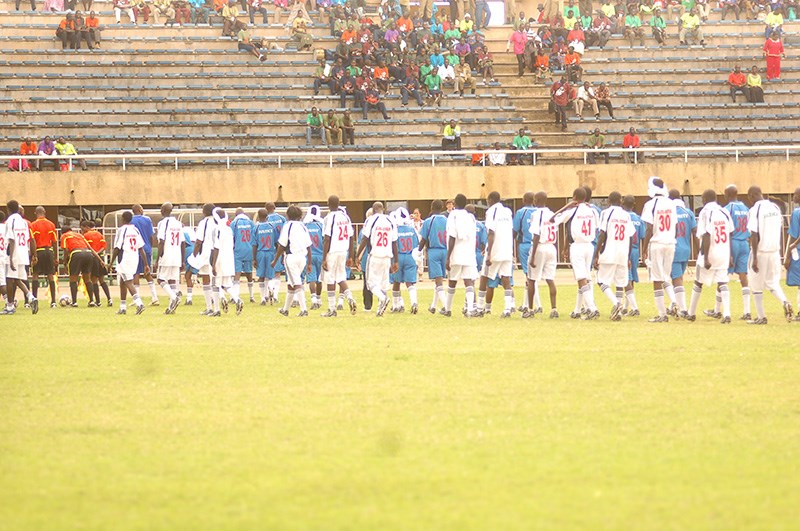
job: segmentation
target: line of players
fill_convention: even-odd
[[[731,185],[725,191],[727,206],[720,207],[712,190],[703,194],[704,207],[698,219],[684,206],[676,189],[668,192],[662,180],[653,177],[647,185],[651,197],[640,217],[633,212],[634,197],[609,194],[610,207],[603,211],[590,203],[591,190],[586,187],[575,190],[573,201],[555,213],[546,208],[546,193],[525,193],[522,207],[514,214],[501,204],[498,192],[489,194],[485,224],[475,220],[473,208],[462,194],[456,197],[456,209],[445,215],[441,201],[433,201],[430,215],[417,233],[405,208],[386,215],[380,202],[370,209],[354,255],[352,223],[335,195],[328,199],[329,213],[323,221],[316,206],[310,207],[301,223],[302,211],[292,206],[284,219],[269,202],[253,222],[240,209],[230,222],[222,209],[204,204],[204,218],[194,232],[171,216],[172,205],[165,203],[156,232],[138,204],[123,215],[124,225],[118,230],[112,254],[120,281],[120,313],[126,313],[126,297],[131,294],[138,314],[145,310],[137,289],[139,277],[146,277],[154,305],[159,304],[149,262],[152,239],[158,242],[157,280],[171,301],[165,313],[174,313],[181,301],[179,282],[181,265],[186,269],[187,304],[192,304],[193,275],[199,277],[206,302],[205,315],[218,316],[227,309],[228,299],[219,293],[225,291],[239,314],[243,308],[239,279],[247,277],[250,301],[254,302],[253,268],[258,276],[262,304],[276,301],[283,272],[289,285],[281,314],[288,315],[289,305],[298,305],[306,316],[304,283],[310,284],[312,309],[320,309],[322,283],[328,288],[328,310],[323,317],[337,316],[336,285],[354,314],[357,306],[347,284],[348,268],[354,266],[365,271],[365,290],[378,298],[378,315],[384,315],[390,301],[387,290],[392,283],[392,311],[405,311],[400,286],[407,285],[412,313],[418,313],[416,288],[417,262],[426,249],[430,277],[436,284],[430,311],[450,315],[458,280],[466,286],[465,316],[482,316],[490,312],[494,289],[502,285],[505,297],[504,318],[515,312],[512,280],[514,245],[527,278],[525,299],[519,309],[525,319],[542,311],[537,286],[544,281],[550,290],[551,318],[557,318],[555,275],[559,224],[566,224],[569,245],[562,246],[579,287],[572,318],[596,319],[599,315],[591,282],[591,269],[597,270],[597,283],[612,305],[611,318],[618,321],[623,314],[639,315],[633,288],[638,279],[639,254],[648,267],[659,312],[652,322],[668,321],[667,314],[693,320],[703,284],[718,283],[716,308],[704,313],[730,323],[729,271],[740,275],[745,320],[758,324],[767,323],[763,308],[763,289],[769,289],[783,304],[787,318],[793,311],[780,287],[780,239],[782,228],[780,210],[753,186],[748,192],[751,210],[738,200],[738,191]],[[80,234],[65,230],[61,239],[70,276],[71,305],[77,305],[78,278],[83,277],[92,306],[100,306],[99,287],[112,305],[101,255],[106,246],[101,234],[84,220]],[[29,224],[31,253],[19,253],[24,241],[21,208],[14,200],[8,205],[11,216],[0,231],[9,242],[8,256],[29,254],[35,280],[38,273],[49,276],[52,304],[56,303],[53,277],[57,260],[54,226],[48,228],[43,207],[37,208],[37,221]],[[795,259],[800,238],[800,207],[791,216],[790,241],[785,259],[788,285],[800,285],[800,260]],[[702,249],[691,301],[687,307],[683,279],[695,235]],[[36,313],[36,281],[29,292],[20,268],[5,267],[10,283],[8,301],[13,301],[13,289],[19,285]],[[750,279],[758,312],[756,320],[750,317]],[[795,202],[800,202],[800,188],[795,193]],[[39,239],[53,244],[36,246]],[[9,302],[4,313],[15,311]]]

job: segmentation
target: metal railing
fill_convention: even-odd
[[[707,154],[716,158],[732,158],[738,163],[741,157],[756,153],[784,157],[789,162],[791,154],[800,154],[800,144],[744,146],[740,145],[649,147],[629,149],[619,147],[598,149],[584,148],[551,149],[539,148],[524,150],[503,149],[499,150],[470,148],[459,150],[336,151],[325,148],[313,151],[253,152],[210,152],[93,154],[89,155],[53,156],[38,155],[34,156],[0,156],[0,161],[7,165],[12,161],[18,161],[19,171],[22,171],[22,161],[41,160],[65,164],[71,172],[75,160],[93,160],[109,162],[121,165],[122,170],[127,170],[133,161],[160,161],[169,160],[177,171],[184,160],[184,165],[198,161],[215,165],[224,164],[228,169],[238,161],[275,164],[279,168],[289,165],[316,163],[327,163],[329,167],[352,164],[379,162],[381,169],[388,165],[401,165],[409,162],[408,158],[415,158],[419,161],[429,161],[432,168],[439,162],[452,162],[454,158],[471,158],[476,155],[482,157],[477,165],[490,166],[489,156],[493,154],[530,158],[532,165],[536,165],[543,156],[549,161],[565,156],[581,155],[585,164],[589,164],[590,154],[598,156],[627,154],[634,163],[638,163],[640,159],[653,154],[674,154],[685,163],[689,162],[690,156]]]

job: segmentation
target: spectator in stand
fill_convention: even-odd
[[[330,147],[336,145],[343,145],[342,124],[342,119],[334,113],[336,112],[332,109],[323,117],[323,125],[327,139],[327,145]]]
[[[563,15],[566,19],[571,12],[575,19],[580,18],[581,14],[580,8],[576,5],[574,0],[568,0],[566,4],[563,9]]]
[[[582,113],[585,105],[590,106],[596,119],[599,120],[599,113],[597,99],[594,88],[592,87],[590,82],[586,81],[578,89],[575,101],[575,108],[576,114],[581,121],[583,121]]]
[[[477,51],[477,69],[483,79],[483,83],[486,84],[488,78],[494,83],[495,81],[493,69],[493,56],[485,45],[479,45]]]
[[[586,146],[591,150],[597,150],[605,148],[605,136],[601,134],[600,129],[595,129],[593,133],[587,137]],[[589,164],[596,164],[596,154],[592,151],[587,152],[587,160]],[[603,155],[605,161],[605,165],[609,163],[609,156],[608,152],[604,152]]]
[[[306,21],[302,16],[297,16],[292,24],[292,35],[294,40],[298,41],[298,51],[309,50],[313,47],[313,39],[310,33],[308,33],[306,26]]]
[[[488,26],[491,14],[487,0],[475,0],[475,12],[474,31],[479,31],[488,28]]]
[[[149,5],[149,0],[132,0],[132,4],[136,21],[144,24],[148,24],[151,12],[151,9]]]
[[[617,14],[614,5],[612,5],[611,0],[603,0],[600,9],[605,16],[611,22],[611,26],[610,30],[612,34],[617,32],[617,26],[616,22],[617,18]]]
[[[753,66],[750,72],[747,76],[746,82],[748,90],[749,100],[752,103],[764,103],[764,94],[762,86],[762,81],[757,66]]]
[[[437,69],[437,73],[441,80],[443,85],[449,87],[455,87],[455,70],[453,66],[449,64],[443,65],[445,66],[441,66]]]
[[[698,14],[703,22],[707,22],[710,11],[710,7],[708,4],[708,0],[695,0],[695,7],[697,10]]]
[[[665,45],[667,37],[666,22],[661,14],[661,9],[657,8],[654,11],[654,15],[650,21],[653,36],[659,45]]]
[[[71,13],[67,13],[65,18],[60,23],[56,31],[56,37],[62,42],[62,50],[65,50],[69,48],[77,49],[76,38],[75,24],[73,15]]]
[[[75,156],[78,154],[73,144],[65,141],[64,137],[59,137],[54,146],[58,154],[62,156]],[[72,166],[73,166],[77,163],[85,172],[88,168],[84,159],[73,159]],[[68,165],[70,163],[65,159],[62,164]]]
[[[86,26],[89,38],[93,44],[94,48],[100,48],[101,33],[101,29],[99,25],[99,20],[96,15],[95,11],[91,11],[85,21]]]
[[[525,133],[525,128],[520,128],[516,136],[512,140],[513,149],[523,151],[529,151],[534,145],[533,141]],[[524,165],[526,156],[521,155],[512,155],[509,161],[509,164],[516,165]],[[533,156],[530,154],[530,163],[533,164]]]
[[[58,170],[58,164],[56,147],[49,136],[46,136],[40,143],[38,147],[38,156],[52,157],[48,159],[37,159],[36,166],[37,171],[42,170],[44,163],[48,163],[52,164],[54,169]]]
[[[566,110],[572,98],[572,88],[568,82],[566,76],[562,76],[560,80],[551,86],[551,97],[553,102],[555,114],[555,123],[557,124],[561,123],[563,132],[567,130],[567,125]]]
[[[506,154],[499,151],[502,149],[499,142],[495,142],[493,147],[495,151],[488,154],[488,160],[490,166],[501,166],[506,165]]]
[[[516,30],[526,25],[527,25],[527,19],[523,11],[520,11],[516,18],[513,17],[513,11],[506,11],[506,18],[511,20],[508,23],[512,25],[513,29]]]
[[[160,24],[160,17],[164,16],[164,26],[169,25],[173,25],[175,22],[175,11],[170,0],[155,0],[152,6],[151,11],[154,20],[154,24]]]
[[[17,158],[9,161],[8,167],[9,171],[31,171],[31,161],[24,158]],[[38,147],[36,143],[32,141],[30,137],[26,137],[20,147],[19,154],[22,156],[37,155],[38,151]]]
[[[640,140],[635,130],[632,126],[623,139],[623,148],[630,150],[638,150],[640,147]],[[644,158],[644,154],[641,152],[636,152],[634,156],[629,155],[628,151],[623,151],[623,157],[626,163],[636,163],[643,162]]]
[[[206,4],[206,0],[188,0],[190,10],[191,20],[195,25],[204,24],[208,24],[210,10]],[[253,19],[251,15],[251,24],[254,24]],[[262,0],[252,0],[259,2]],[[266,11],[265,13],[265,21],[266,19]]]
[[[307,115],[306,141],[306,145],[310,146],[312,143],[312,136],[318,135],[320,138],[323,146],[326,146],[326,137],[321,115],[319,113],[317,107],[312,107],[311,113]]]
[[[358,108],[362,106],[361,102],[359,98],[359,93],[356,86],[356,79],[348,72],[346,72],[340,81],[338,86],[340,99],[340,108],[347,108],[346,99],[348,96],[352,96],[354,100],[354,106]]]
[[[187,25],[191,23],[191,10],[187,1],[183,0],[173,0],[173,8],[175,11],[175,22],[182,26]],[[233,38],[237,34],[240,28],[236,24],[239,12],[238,8],[235,4],[231,4],[227,9],[223,9],[223,17],[226,21],[228,18],[232,19],[231,33],[230,34]]]
[[[437,71],[433,70],[424,78],[424,83],[429,99],[429,104],[431,105],[435,104],[440,107],[442,98],[444,97],[442,90],[442,80]]]
[[[568,34],[567,39],[569,46],[573,48],[577,54],[582,56],[585,50],[585,41],[586,39],[585,34],[581,26],[580,22],[577,22],[574,27]]]
[[[730,89],[730,95],[733,103],[736,103],[736,93],[740,92],[745,95],[745,99],[750,100],[746,83],[746,77],[741,71],[740,67],[737,65],[729,75],[727,83]]]
[[[580,66],[581,60],[580,55],[575,52],[574,48],[570,46],[567,53],[564,58],[565,71],[569,80],[573,82],[580,82],[582,78],[582,67]]]
[[[543,83],[548,77],[552,82],[552,74],[550,68],[550,64],[549,57],[543,49],[539,49],[534,65],[534,70],[536,81]]]
[[[442,135],[442,149],[446,151],[458,150],[462,150],[461,141],[461,132],[460,127],[455,120],[450,120],[449,123],[445,122],[445,123]]]
[[[612,24],[611,19],[602,10],[598,10],[597,15],[594,19],[591,27],[586,37],[587,41],[587,46],[597,46],[602,50],[606,45],[611,36]]]
[[[596,92],[596,99],[599,111],[599,107],[605,107],[607,110],[611,119],[614,120],[613,108],[611,100],[611,96],[610,91],[606,83],[602,82],[599,86]]]
[[[116,23],[119,24],[121,23],[121,16],[123,12],[126,13],[129,19],[132,24],[136,24],[135,14],[134,13],[131,2],[130,0],[114,0],[113,4],[115,16]]]
[[[642,27],[642,23],[638,11],[632,8],[629,12],[625,19],[625,37],[632,48],[634,46],[634,42],[637,38],[639,41],[639,45],[643,47],[644,45],[644,31]]]
[[[371,84],[364,94],[364,98],[362,102],[362,116],[364,120],[368,120],[368,110],[373,107],[377,109],[381,113],[384,120],[390,120],[390,116],[388,114],[384,103],[380,99],[380,92]]]
[[[80,11],[76,11],[75,16],[75,39],[77,46],[76,50],[81,48],[81,42],[85,41],[89,49],[93,51],[94,45],[94,41],[90,34],[90,30],[86,23],[86,19],[82,15]]]
[[[313,22],[306,9],[304,0],[294,0],[292,3],[287,16],[287,26],[294,27],[295,18],[301,17],[305,21],[306,25],[311,25]],[[280,5],[286,7],[288,0],[273,0],[276,6]],[[278,17],[276,16],[276,22]]]
[[[699,41],[700,45],[704,45],[705,43],[702,29],[700,19],[695,8],[692,8],[690,12],[682,15],[680,20],[681,26],[679,33],[679,37],[681,45],[687,45],[689,40],[695,41]]]
[[[420,91],[420,86],[419,81],[416,77],[409,75],[404,80],[400,90],[401,91],[402,105],[405,108],[408,104],[409,96],[415,98],[419,106],[423,108],[424,104],[422,95]]]
[[[472,33],[474,27],[474,23],[471,19],[471,16],[469,12],[464,14],[459,25],[459,29],[461,33],[462,37],[467,34]]]
[[[267,9],[264,5],[263,0],[249,0],[249,16],[251,25],[255,24],[255,15],[258,13],[262,15],[262,24],[268,24],[268,13]]]
[[[355,122],[352,117],[349,108],[344,112],[341,123],[342,135],[342,145],[354,145]]]
[[[389,95],[389,74],[388,69],[385,64],[382,60],[378,60],[377,66],[373,70],[373,76],[376,87],[380,91],[385,95]]]
[[[765,43],[763,49],[766,60],[767,80],[778,79],[780,78],[781,70],[781,58],[785,56],[785,51],[782,43],[777,33],[772,33]]]
[[[466,89],[470,89],[470,93],[474,95],[476,91],[476,82],[471,73],[471,69],[468,64],[460,63],[455,68],[455,79],[454,83],[455,93],[458,93],[463,98]]]
[[[327,85],[332,96],[336,93],[336,83],[331,78],[331,66],[325,62],[324,58],[319,58],[318,65],[315,70],[314,79],[314,95],[317,96],[322,85]]]
[[[722,11],[721,14],[721,20],[725,20],[728,13],[732,11],[734,14],[734,20],[739,20],[741,11],[740,6],[740,0],[720,0],[719,3]]]
[[[508,52],[513,45],[513,51],[516,57],[518,65],[518,76],[523,77],[525,70],[525,47],[528,39],[525,26],[521,26],[511,34],[506,47],[506,52]]]
[[[250,35],[246,25],[240,29],[237,35],[238,49],[241,50],[245,50],[259,59],[259,61],[263,62],[267,59],[261,52],[258,46],[251,41]]]
[[[30,3],[31,11],[36,11],[36,5],[35,0],[30,0]],[[20,10],[21,0],[16,0],[15,3],[15,10],[18,11]]]
[[[44,0],[43,10],[45,13],[56,12],[64,12],[64,0]]]
[[[769,4],[766,8],[767,14],[765,20],[766,27],[765,28],[765,39],[769,38],[771,34],[776,33],[780,39],[783,32],[782,27],[784,22],[784,18],[781,12],[778,10],[773,11]]]

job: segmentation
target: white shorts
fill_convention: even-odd
[[[775,290],[780,289],[781,269],[781,258],[779,253],[766,253],[758,252],[758,261],[759,273],[754,272],[752,268],[752,263],[753,255],[750,256],[748,267],[748,276],[751,292],[763,292],[765,289],[770,290]]]
[[[180,275],[180,266],[165,266],[159,265],[157,275],[157,280],[163,280],[169,282],[171,281],[178,282]]]
[[[116,268],[117,273],[121,281],[127,281],[132,280],[137,271],[138,267],[138,256],[136,261],[127,260],[117,263]]]
[[[469,280],[474,280],[479,277],[476,265],[451,265],[451,268],[448,274],[448,281]]]
[[[481,276],[487,277],[489,279],[494,279],[499,276],[500,278],[507,277],[511,277],[513,273],[513,263],[511,260],[505,261],[492,261],[491,265],[488,267],[485,259],[481,271]]]
[[[2,287],[6,286],[6,269],[7,265],[3,263],[0,263],[0,287]]]
[[[698,262],[696,269],[695,281],[705,286],[709,286],[716,283],[725,283],[729,281],[727,268],[713,269],[706,269]]]
[[[570,246],[570,261],[573,271],[574,276],[576,280],[588,280],[591,276],[591,266],[595,248],[593,244],[589,243],[572,243]]]
[[[556,271],[557,261],[557,253],[555,245],[549,244],[537,246],[534,262],[534,267],[528,269],[528,278],[533,281],[550,280],[554,280]]]
[[[328,253],[326,260],[327,270],[323,269],[321,272],[321,281],[325,284],[331,285],[346,281],[347,280],[346,265],[346,253]]]
[[[17,279],[23,281],[27,280],[28,276],[27,273],[26,266],[22,265],[16,265],[16,270],[11,270],[10,264],[6,264],[5,269],[5,275],[7,279]]]
[[[366,281],[368,290],[376,295],[379,291],[387,292],[390,281],[391,258],[385,257],[374,257],[370,255],[367,260],[366,269]]]
[[[215,285],[221,288],[226,288],[224,289],[230,288],[233,284],[233,276],[220,276],[218,275],[213,281]]]
[[[671,279],[672,264],[674,257],[675,249],[675,245],[655,244],[651,243],[649,247],[649,277],[652,282],[669,282]]]
[[[627,265],[609,264],[604,264],[598,264],[597,279],[597,284],[619,287],[627,286],[629,270]]]
[[[301,254],[289,254],[285,256],[284,262],[287,278],[287,284],[291,286],[299,286],[303,284],[302,275],[307,263],[307,255]]]

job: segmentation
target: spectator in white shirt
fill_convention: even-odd
[[[488,158],[489,164],[492,166],[498,166],[506,164],[506,153],[500,152],[501,148],[499,142],[495,142],[493,147],[497,152],[489,153]]]
[[[589,105],[591,107],[596,119],[599,119],[599,112],[596,94],[594,89],[587,80],[578,90],[575,102],[575,110],[578,117],[582,120],[582,112],[585,105]]]

